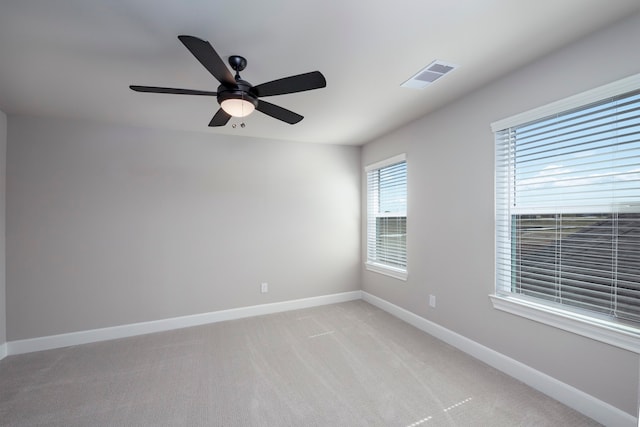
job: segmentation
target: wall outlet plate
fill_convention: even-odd
[[[262,283],[261,284],[261,293],[267,293],[268,291],[268,283],[264,282]]]
[[[436,306],[436,299],[435,295],[429,295],[429,306],[433,308],[437,307]]]

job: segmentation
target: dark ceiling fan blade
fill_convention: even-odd
[[[234,76],[231,73],[218,54],[209,42],[200,39],[192,36],[182,35],[178,36],[178,38],[199,61],[219,82],[228,87],[234,87],[236,83]]]
[[[326,81],[323,75],[318,71],[296,75],[275,80],[255,86],[252,90],[259,96],[271,96],[299,92],[326,87]]]
[[[259,99],[256,109],[261,112],[272,117],[290,124],[295,124],[301,121],[304,117],[298,114],[284,108],[268,102]]]
[[[214,127],[223,126],[227,124],[231,117],[230,115],[225,112],[221,107],[214,116],[210,122],[208,126],[210,127]]]
[[[217,92],[187,89],[171,88],[162,87],[144,86],[131,85],[130,88],[135,91],[140,92],[156,93],[173,94],[193,95],[212,96],[217,96]]]

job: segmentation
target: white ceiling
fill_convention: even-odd
[[[361,144],[401,126],[541,56],[606,25],[640,10],[639,0],[401,0],[387,1],[339,0],[307,1],[295,0],[55,0],[0,0],[0,109],[6,113],[87,119],[154,127],[320,143]],[[266,99],[305,116],[302,122],[291,126],[257,112],[244,119],[246,127],[231,128],[234,119],[224,128],[206,127],[218,107],[215,98],[192,96],[135,93],[128,88],[130,84],[216,90],[218,83],[177,39],[178,34],[192,35],[209,41],[224,59],[236,53],[249,59],[242,77],[255,85],[286,76],[317,70],[325,74],[328,88]],[[460,67],[424,90],[400,88],[400,84],[435,59],[456,64]]]

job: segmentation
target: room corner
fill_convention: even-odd
[[[0,110],[0,360],[7,356],[6,337],[6,283],[5,279],[6,275],[5,260],[5,202],[6,162],[7,134],[7,116]]]

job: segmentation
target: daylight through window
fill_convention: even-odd
[[[635,90],[544,118],[496,130],[496,295],[505,295],[620,324],[640,326],[640,90]]]
[[[406,279],[407,264],[406,243],[406,232],[407,220],[406,216],[407,202],[407,175],[406,158],[404,154],[370,166],[366,167],[367,181],[367,260],[366,265],[368,269],[402,279]]]

